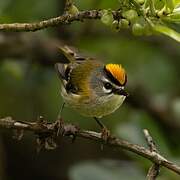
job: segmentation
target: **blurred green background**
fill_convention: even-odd
[[[61,60],[62,56],[58,53],[57,45],[67,44],[76,47],[82,52],[101,59],[106,63],[122,63],[126,70],[128,75],[128,85],[127,89],[130,95],[121,108],[113,114],[103,118],[104,124],[117,136],[125,139],[131,142],[146,146],[142,130],[147,127],[153,137],[161,154],[180,165],[180,85],[179,81],[180,73],[180,44],[164,36],[135,37],[128,30],[117,33],[105,26],[98,20],[91,21],[75,22],[70,25],[61,26],[32,33],[10,33],[0,32],[0,117],[11,116],[18,120],[35,121],[40,114],[47,120],[51,122],[55,120],[62,103],[60,95],[60,82],[54,70],[53,66],[55,62]],[[14,180],[18,179],[35,180],[42,179],[47,180],[51,179],[72,180],[121,180],[139,180],[144,179],[151,164],[149,161],[134,154],[129,152],[105,146],[102,151],[100,144],[82,139],[77,139],[73,144],[69,139],[63,138],[58,148],[52,151],[43,150],[39,153],[36,152],[35,136],[31,133],[26,133],[24,138],[20,142],[12,139],[13,131],[1,129],[0,144],[0,179],[5,180]],[[56,0],[31,0],[27,1],[19,0],[0,0],[0,23],[21,22],[32,22],[56,16],[62,14],[64,6],[64,1]],[[76,124],[82,128],[86,129],[100,131],[94,119],[82,117],[71,109],[66,108],[63,113],[64,121]],[[118,5],[118,0],[107,1],[105,0],[88,0],[84,1],[76,0],[76,6],[81,10],[111,8],[117,9]],[[179,176],[162,167],[157,180],[179,180]]]

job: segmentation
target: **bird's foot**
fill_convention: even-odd
[[[58,118],[54,124],[54,126],[56,130],[56,134],[57,136],[61,133],[62,134],[64,133],[60,131],[64,131],[63,128],[64,130],[63,126],[64,128],[64,122],[62,118],[59,118],[59,120]]]
[[[54,125],[54,126],[56,130],[56,136],[60,135],[64,136],[68,136],[72,137],[72,142],[74,142],[76,138],[77,134],[77,132],[78,132],[80,128],[77,126],[70,124],[65,124],[62,118],[61,118],[57,120],[56,121]]]

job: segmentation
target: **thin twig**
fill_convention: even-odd
[[[35,31],[44,29],[50,27],[56,27],[60,25],[70,24],[72,22],[77,21],[81,21],[89,19],[89,20],[91,19],[95,20],[96,19],[100,19],[102,15],[101,10],[88,10],[86,11],[78,11],[77,13],[73,14],[66,13],[66,10],[65,13],[63,15],[45,20],[39,22],[29,23],[20,23],[0,24],[0,31],[5,31],[22,32]],[[120,19],[121,17],[121,12],[117,10],[118,11],[112,11],[112,13],[114,17],[114,19]]]
[[[153,164],[149,169],[147,176],[147,180],[155,180],[159,173],[160,169],[160,164],[156,163],[153,163]],[[144,129],[143,131],[148,145],[151,152],[154,153],[152,152],[158,153],[157,149],[153,140],[153,139],[149,133],[147,129]]]
[[[88,11],[82,11],[74,15],[64,14],[61,16],[56,17],[45,20],[39,22],[31,23],[20,23],[4,24],[0,24],[0,31],[25,31],[23,32],[31,31],[35,31],[43,29],[50,27],[52,27],[64,24],[68,24],[74,21],[81,21],[84,19],[100,19],[101,17],[101,15],[100,10],[90,10]]]
[[[155,180],[159,173],[160,169],[160,165],[155,163],[149,168],[147,176],[147,180]]]
[[[148,159],[154,163],[156,163],[169,169],[180,175],[180,166],[177,165],[172,162],[167,160],[163,156],[156,152],[152,152],[142,146],[135,144],[130,143],[127,141],[114,137],[111,136],[106,143],[102,141],[101,134],[93,131],[81,130],[70,124],[63,124],[63,129],[61,135],[70,136],[75,133],[77,137],[79,137],[95,141],[102,143],[104,143],[109,146],[122,148],[129,151],[133,152],[147,159]],[[0,119],[0,127],[8,129],[6,128],[21,130],[27,131],[25,130],[31,131],[37,134],[43,134],[47,136],[48,136],[52,135],[56,133],[56,129],[55,128],[54,123],[34,122],[16,121],[9,117],[4,118]],[[77,129],[76,130],[76,131],[73,130]]]
[[[152,150],[152,152],[155,151],[153,152],[158,152],[156,147],[155,144],[155,143],[152,138],[147,129],[144,129],[143,131],[148,145],[151,152]]]

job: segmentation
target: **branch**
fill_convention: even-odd
[[[150,180],[155,180],[159,173],[160,169],[160,165],[156,163],[154,163],[149,169],[147,176],[147,179]],[[143,131],[148,145],[151,152],[153,152],[158,153],[157,149],[153,140],[147,129],[144,129]]]
[[[101,17],[101,15],[100,10],[90,10],[88,11],[82,11],[74,15],[66,14],[64,14],[64,15],[52,18],[43,21],[32,23],[20,23],[4,24],[0,24],[0,31],[22,31],[26,32],[31,31],[35,31],[43,29],[50,27],[53,27],[64,24],[69,24],[74,21],[81,21],[84,19],[100,19]]]
[[[122,148],[126,150],[130,151],[152,161],[152,162],[165,167],[171,170],[180,175],[180,166],[177,165],[172,162],[167,160],[163,156],[156,152],[152,152],[142,146],[135,144],[130,143],[127,141],[111,136],[108,140],[107,142],[104,142],[101,137],[101,133],[86,130],[82,130],[73,125],[69,124],[64,124],[62,123],[60,127],[61,127],[60,135],[68,136],[75,135],[75,136],[103,143],[109,146]],[[57,131],[57,127],[55,123],[49,123],[41,121],[33,122],[18,121],[14,120],[10,117],[8,117],[0,119],[0,127],[3,128],[10,129],[14,129],[20,131],[22,136],[22,131],[28,130],[34,132],[35,134],[42,135],[45,137],[52,136],[56,135]]]

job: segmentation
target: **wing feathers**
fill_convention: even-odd
[[[68,81],[69,76],[69,72],[70,70],[67,66],[66,64],[56,63],[55,66],[56,72],[57,70],[58,75],[61,80],[65,80]]]

